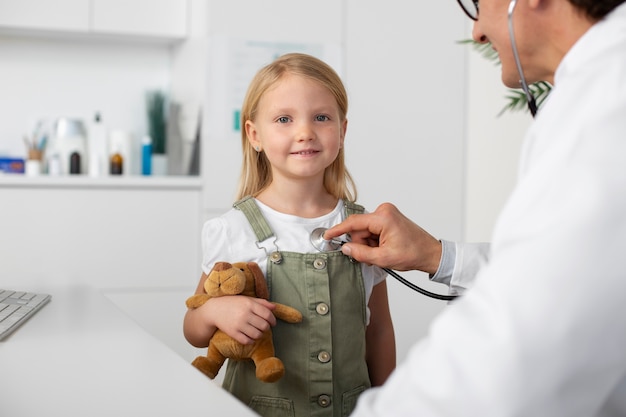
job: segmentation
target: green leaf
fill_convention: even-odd
[[[523,90],[519,89],[509,89],[506,97],[508,102],[497,115],[499,116],[508,111],[529,111],[527,104],[527,99]],[[459,44],[470,45],[485,58],[493,62],[497,65],[501,64],[497,52],[492,48],[490,43],[479,43],[472,39],[458,41]],[[534,97],[538,108],[543,104],[551,91],[552,87],[547,81],[539,81],[528,86],[531,93]]]
[[[162,154],[166,153],[166,95],[161,91],[156,90],[146,92],[146,103],[149,135],[152,139],[153,145],[153,153],[158,154]]]

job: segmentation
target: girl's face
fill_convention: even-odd
[[[347,124],[347,120],[342,120],[339,108],[333,95],[328,89],[316,81],[297,75],[285,74],[276,84],[265,92],[259,101],[255,121],[246,120],[245,129],[251,145],[264,152],[272,167],[273,180],[290,179],[322,179],[325,169],[333,163],[343,145]]]

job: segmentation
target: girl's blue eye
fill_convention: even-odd
[[[285,116],[281,116],[283,117],[279,117],[277,120],[278,123],[285,123],[289,122],[289,118]]]
[[[325,121],[329,120],[328,116],[324,115],[319,115],[315,117],[316,121]]]

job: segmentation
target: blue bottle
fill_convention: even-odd
[[[142,167],[142,175],[152,175],[152,139],[148,136],[144,136],[141,143]]]

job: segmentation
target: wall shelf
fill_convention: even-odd
[[[88,176],[51,176],[29,177],[21,175],[6,174],[0,176],[0,189],[7,188],[39,189],[43,188],[50,189],[160,189],[179,189],[196,190],[200,191],[202,188],[202,177],[194,176],[128,176],[112,177],[112,176],[93,178]]]

